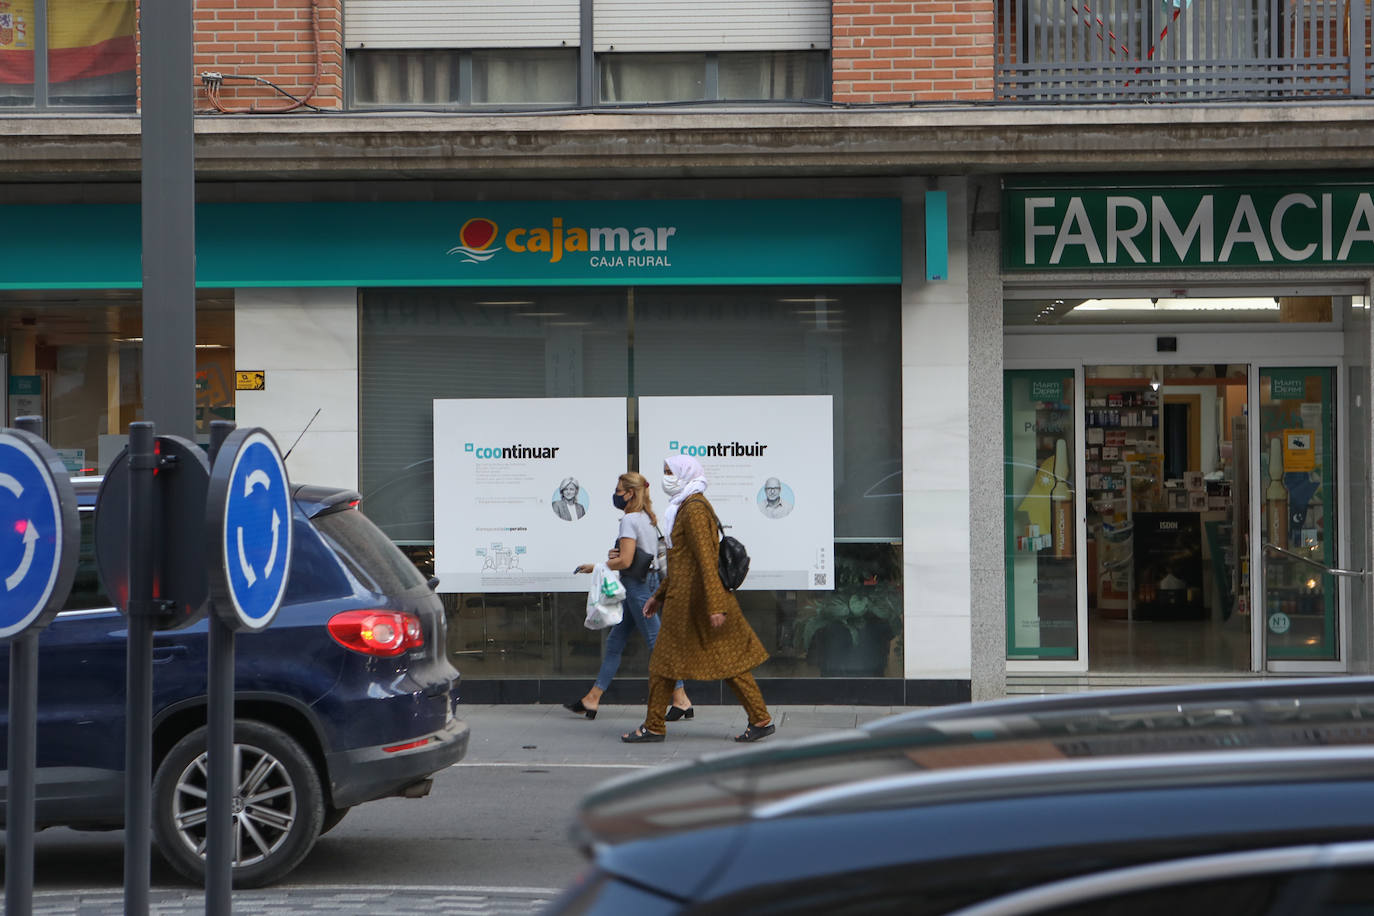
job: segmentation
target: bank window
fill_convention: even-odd
[[[573,410],[579,397],[629,397],[629,462],[639,454],[637,399],[642,396],[830,395],[833,406],[835,589],[828,591],[741,591],[741,607],[772,656],[759,673],[768,676],[901,676],[903,621],[899,294],[895,287],[758,287],[535,288],[366,290],[362,295],[360,343],[360,488],[366,513],[430,575],[434,540],[433,401],[445,398],[567,397]],[[449,613],[449,651],[468,679],[531,675],[592,676],[600,665],[601,636],[584,628],[586,593],[448,594],[440,591]],[[648,660],[643,644],[630,641],[621,673],[642,677]],[[646,455],[642,473],[657,482],[661,457]],[[615,481],[583,482],[608,501]],[[661,511],[667,500],[655,489],[654,504]]]
[[[135,0],[9,0],[0,3],[0,108],[134,110],[136,102],[136,60],[137,52]]]
[[[356,108],[405,107],[436,108],[569,106],[577,101],[578,52],[576,48],[516,48],[464,50],[442,49],[399,50],[356,50],[349,53],[350,82],[352,106]]]
[[[9,422],[23,415],[43,416],[46,437],[74,476],[102,475],[127,442],[128,423],[143,419],[144,385],[142,358],[142,305],[139,291],[107,290],[0,292],[0,326],[5,346],[1,359],[7,395],[4,405]],[[232,292],[224,290],[199,290],[196,303],[195,435],[198,442],[208,443],[211,422],[216,419],[234,420],[234,326]]]

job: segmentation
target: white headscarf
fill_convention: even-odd
[[[664,514],[664,524],[663,533],[668,546],[672,546],[671,534],[676,515],[682,502],[691,495],[704,492],[708,485],[702,466],[692,456],[676,455],[666,459],[665,463],[683,485],[681,489],[671,500]]]

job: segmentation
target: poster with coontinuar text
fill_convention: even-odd
[[[626,401],[619,398],[434,400],[435,571],[442,592],[586,591],[590,577],[572,572],[578,564],[600,562],[617,539],[619,512],[611,502],[618,475],[627,471]]]
[[[833,409],[831,395],[819,396],[639,397],[639,458],[641,471],[655,483],[654,506],[661,516],[668,500],[658,485],[666,458],[681,453],[700,461],[709,485],[705,492],[727,532],[742,541],[752,559],[743,590],[829,590],[833,588],[834,498],[833,461]]]

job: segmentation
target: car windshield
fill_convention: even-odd
[[[353,509],[323,513],[313,519],[316,528],[330,543],[349,566],[350,571],[362,582],[383,594],[396,594],[426,583],[425,579],[400,550],[362,513]]]

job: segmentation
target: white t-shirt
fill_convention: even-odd
[[[658,536],[647,514],[641,511],[626,513],[620,521],[619,532],[619,538],[634,538],[637,548],[645,551],[652,556],[656,553]]]

